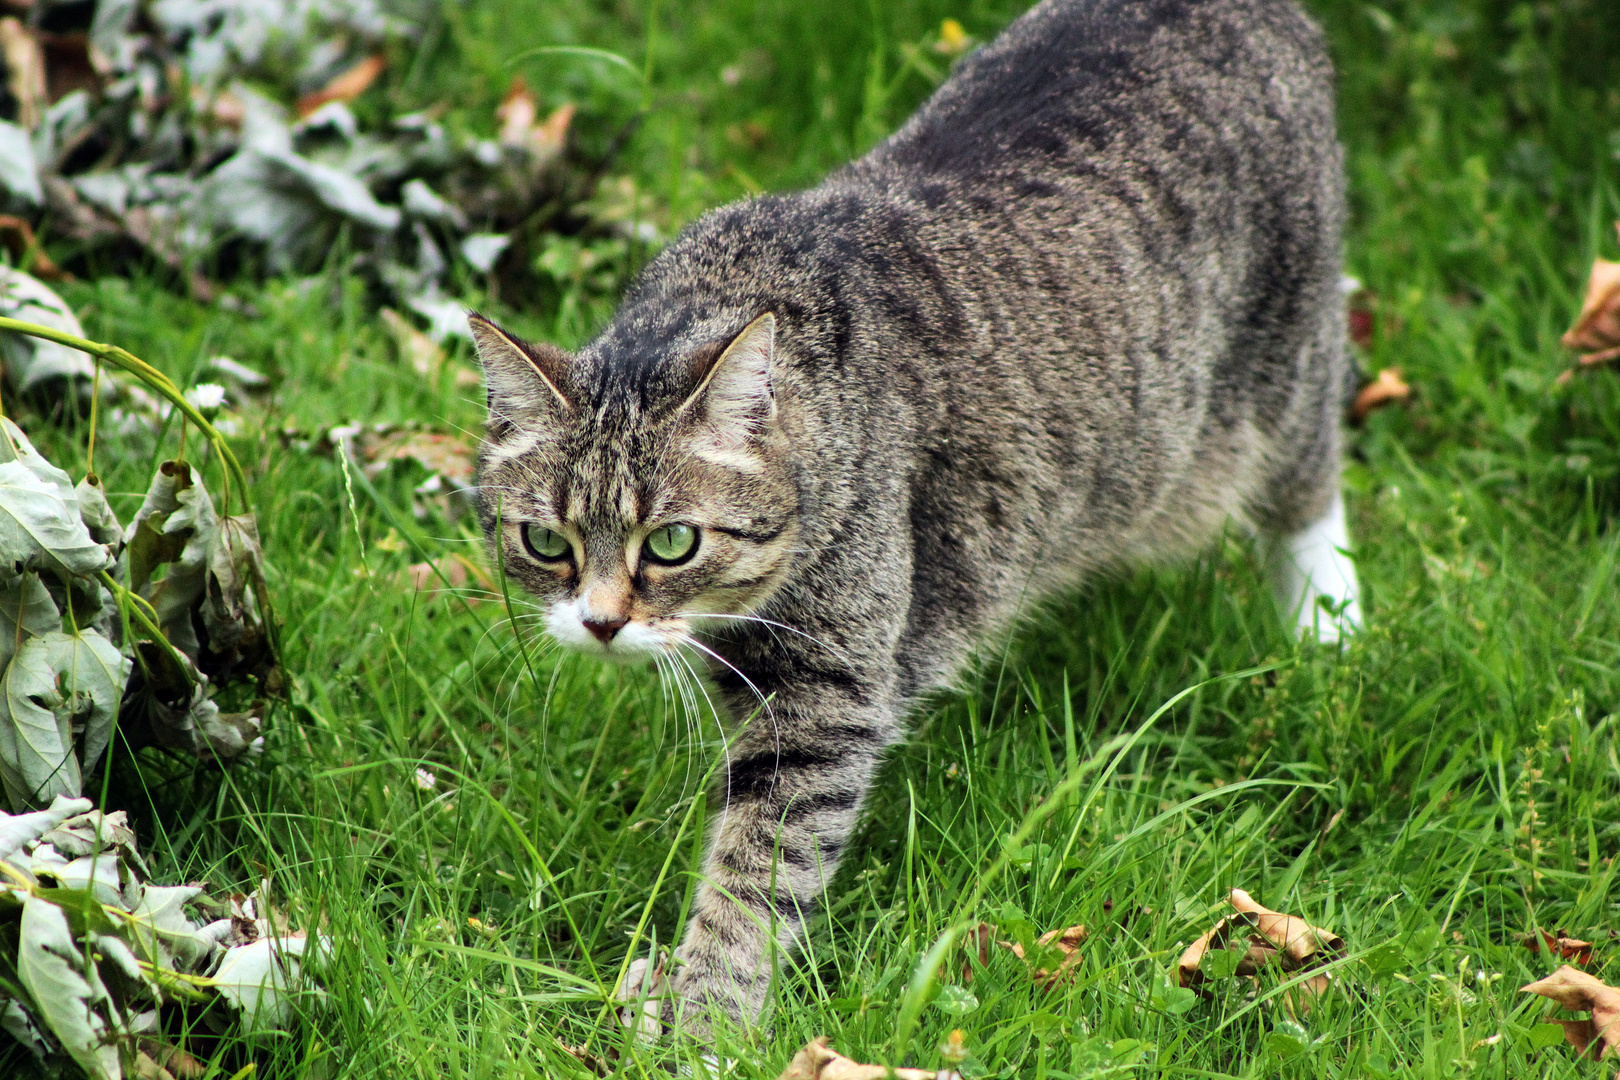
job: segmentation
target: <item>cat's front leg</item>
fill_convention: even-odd
[[[884,748],[897,739],[900,726],[881,688],[846,672],[762,688],[767,699],[727,751],[726,776],[716,793],[719,810],[688,927],[675,956],[673,1012],[682,1026],[702,1033],[709,1011],[717,1009],[746,1024],[760,1018],[776,959],[799,943],[805,922],[833,874],[854,827]]]

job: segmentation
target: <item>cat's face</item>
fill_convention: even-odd
[[[476,315],[471,323],[486,377],[490,412],[479,467],[480,507],[486,533],[506,570],[540,600],[545,628],[556,640],[580,651],[609,659],[637,659],[673,651],[709,618],[743,615],[763,602],[781,582],[797,540],[797,507],[770,382],[775,320],[767,313],[728,341],[721,340],[669,359],[674,375],[631,391],[557,349],[523,343]]]

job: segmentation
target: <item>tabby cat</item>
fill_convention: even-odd
[[[479,315],[470,320],[488,384],[488,424],[479,464],[483,523],[509,572],[541,600],[549,634],[584,653],[615,661],[679,652],[701,661],[737,721],[694,913],[676,955],[664,1017],[701,1028],[713,1008],[749,1023],[763,1010],[776,947],[791,948],[847,846],[885,749],[902,738],[908,713],[1033,604],[1098,573],[1197,553],[1233,519],[1272,542],[1280,604],[1303,631],[1334,641],[1360,619],[1338,482],[1348,368],[1339,243],[1344,207],[1329,65],[1318,30],[1290,0],[1044,0],[968,59],[898,133],[809,192],[753,198],[714,210],[686,229],[640,274],[610,325],[576,355],[519,340]]]

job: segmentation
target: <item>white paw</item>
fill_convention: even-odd
[[[1275,595],[1283,617],[1294,621],[1300,637],[1314,636],[1323,643],[1336,643],[1362,626],[1358,581],[1354,564],[1348,554],[1349,544],[1342,498],[1336,495],[1327,513],[1321,519],[1297,533],[1282,539],[1272,553],[1272,572]]]
[[[665,999],[671,992],[663,961],[654,967],[650,958],[641,958],[632,962],[614,994],[616,1000],[626,1005],[619,1012],[621,1024],[635,1032],[638,1039],[644,1042],[655,1042],[663,1033],[662,1013]]]

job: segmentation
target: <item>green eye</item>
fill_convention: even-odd
[[[568,555],[572,548],[565,537],[555,531],[533,523],[525,523],[522,527],[522,536],[524,544],[532,556],[543,561],[556,561]]]
[[[674,524],[657,528],[648,535],[644,543],[644,552],[650,561],[665,564],[677,564],[685,561],[695,552],[697,541],[697,531],[692,525]]]

